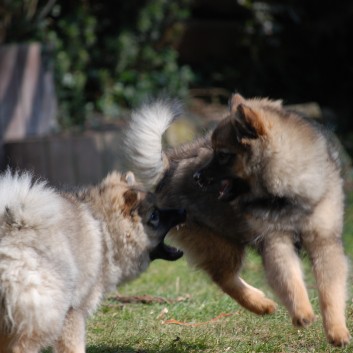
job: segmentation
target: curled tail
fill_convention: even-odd
[[[27,172],[20,173],[9,170],[0,175],[0,228],[5,224],[11,228],[45,228],[56,222],[60,216],[62,206],[61,197],[54,192],[54,190],[47,186],[45,181],[34,180],[31,174]],[[2,235],[0,230],[0,238]]]
[[[148,104],[145,104],[137,110],[133,111],[130,124],[125,139],[125,146],[128,157],[132,163],[132,168],[137,177],[143,184],[146,188],[150,189],[155,186],[167,166],[167,161],[162,149],[162,137],[164,133],[176,117],[182,113],[181,104],[174,100],[160,99]]]

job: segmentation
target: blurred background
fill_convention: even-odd
[[[111,168],[127,169],[121,148],[122,134],[131,110],[149,98],[163,93],[184,100],[186,108],[186,119],[168,139],[172,145],[194,137],[214,121],[224,117],[231,92],[237,91],[246,97],[261,96],[284,100],[284,104],[293,106],[314,119],[318,119],[334,130],[341,143],[347,180],[351,178],[351,158],[353,154],[353,56],[351,48],[353,41],[353,1],[325,1],[180,0],[71,1],[45,0],[0,0],[0,158],[2,170],[9,165],[33,170],[35,174],[46,177],[54,184],[82,184],[96,182]]]

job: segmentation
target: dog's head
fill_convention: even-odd
[[[213,157],[207,165],[194,174],[194,179],[202,188],[217,183],[219,188],[219,199],[228,201],[241,194],[249,191],[251,186],[255,181],[257,173],[261,173],[261,163],[264,163],[264,151],[267,149],[269,133],[271,129],[271,119],[267,119],[271,111],[279,110],[281,106],[281,101],[270,101],[266,99],[257,99],[247,100],[238,94],[234,94],[230,102],[230,115],[220,122],[212,134],[212,139]]]
[[[151,193],[147,193],[140,190],[133,186],[135,183],[133,174],[130,171],[126,176],[126,180],[131,188],[127,189],[123,195],[125,200],[124,209],[125,216],[133,218],[133,222],[139,221],[142,224],[144,232],[147,235],[150,260],[161,259],[170,261],[174,261],[182,257],[183,253],[182,251],[164,243],[164,239],[169,231],[176,226],[183,224],[186,220],[186,213],[185,209],[162,209],[157,207],[155,195]]]
[[[166,244],[164,240],[168,232],[173,228],[186,222],[186,213],[185,209],[163,209],[156,206],[156,202],[154,194],[146,193],[136,209],[141,219],[145,231],[151,243],[150,259],[153,260],[158,259],[162,259],[170,261],[174,261],[182,257],[183,253],[182,251]]]
[[[168,232],[174,227],[185,222],[186,218],[186,211],[183,209],[161,209],[157,207],[154,194],[143,191],[138,183],[136,183],[134,174],[130,171],[124,175],[116,172],[111,172],[98,187],[92,189],[85,197],[91,198],[90,202],[102,213],[109,232],[113,238],[118,253],[124,252],[129,254],[130,258],[138,258],[137,262],[143,262],[145,267],[151,259],[152,260],[159,258],[171,261],[179,259],[183,254],[181,251],[165,244],[164,240]]]

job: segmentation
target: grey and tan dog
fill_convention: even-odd
[[[234,212],[242,214],[251,234],[258,234],[265,270],[270,284],[289,311],[295,325],[306,326],[313,322],[314,315],[305,286],[298,257],[293,244],[298,241],[309,254],[317,284],[325,331],[329,341],[336,346],[343,346],[349,342],[350,336],[345,323],[345,313],[347,266],[341,239],[343,223],[344,199],[338,152],[329,133],[320,126],[282,108],[281,102],[276,102],[265,99],[245,99],[239,95],[234,95],[231,102],[231,114],[219,123],[211,137],[213,152],[212,160],[193,176],[202,187],[212,184],[219,185],[219,198],[231,201]],[[248,186],[249,191],[236,198],[233,188],[240,180]]]
[[[103,298],[104,294],[116,288],[116,286],[136,277],[146,269],[152,259],[160,258],[175,260],[181,257],[181,252],[164,244],[163,240],[167,232],[176,225],[185,221],[185,210],[161,210],[155,206],[151,195],[138,191],[132,172],[125,175],[114,172],[108,175],[99,185],[85,189],[76,193],[60,193],[46,185],[44,181],[36,181],[27,173],[20,174],[9,171],[0,176],[0,353],[30,353],[39,352],[43,347],[52,346],[57,353],[85,353],[85,323],[87,316],[94,312]]]
[[[161,136],[178,113],[173,103],[157,101],[134,112],[127,138],[127,146],[132,153],[135,170],[146,184],[154,185],[160,204],[169,207],[186,207],[189,216],[187,224],[180,232],[173,232],[172,238],[196,266],[202,269],[228,294],[249,310],[261,314],[273,312],[276,306],[259,291],[245,283],[239,276],[244,249],[249,244],[257,247],[262,257],[269,283],[289,311],[294,325],[306,326],[312,323],[315,317],[304,282],[299,258],[296,251],[296,245],[301,244],[309,254],[317,283],[325,331],[329,342],[336,346],[344,346],[349,342],[350,336],[345,323],[345,312],[347,265],[341,238],[343,218],[343,194],[338,153],[329,133],[320,126],[284,109],[281,102],[264,99],[245,99],[239,95],[234,95],[231,102],[230,116],[221,121],[212,134],[177,149],[162,151]]]
[[[217,187],[202,190],[193,179],[193,174],[212,158],[211,144],[209,135],[175,149],[162,150],[162,135],[180,112],[179,104],[173,101],[163,100],[156,100],[133,112],[130,125],[126,132],[126,155],[130,157],[132,163],[131,167],[144,186],[154,190],[158,204],[162,207],[180,207],[185,208],[188,215],[185,225],[181,228],[171,232],[170,240],[183,250],[189,262],[198,268],[204,270],[222,290],[247,309],[259,315],[275,312],[276,304],[265,296],[263,292],[246,283],[239,275],[246,245],[249,244],[250,239],[245,239],[242,224],[246,226],[241,217],[236,214],[230,204],[218,199],[218,191]],[[239,183],[239,193],[245,191],[246,186]]]

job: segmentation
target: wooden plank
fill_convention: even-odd
[[[35,136],[49,133],[55,129],[57,125],[56,117],[57,113],[57,102],[55,93],[53,76],[51,68],[48,64],[50,53],[38,43],[20,45],[16,44],[0,46],[0,140],[7,141],[14,140],[28,136]]]
[[[26,169],[31,170],[36,176],[40,176],[48,179],[51,184],[61,187],[92,184],[99,182],[107,174],[113,170],[124,172],[128,170],[122,143],[123,139],[123,132],[117,131],[91,132],[80,135],[61,135],[33,138],[27,138],[22,140],[6,142],[4,151],[6,156],[2,170],[9,166],[21,170]]]
[[[97,145],[97,140],[93,134],[78,136],[72,138],[73,156],[74,158],[73,163],[73,167],[75,170],[76,180],[76,184],[82,185],[96,183],[100,181],[103,177],[102,162],[101,155]]]
[[[107,173],[113,170],[117,170],[121,172],[126,172],[128,169],[128,162],[126,158],[125,153],[123,146],[123,133],[119,130],[114,131],[103,132],[104,149],[103,160],[104,171]]]
[[[6,167],[10,167],[13,169],[22,169],[23,167],[23,163],[24,153],[23,155],[24,144],[22,143],[7,143],[9,144],[4,144],[4,160],[3,165],[4,163],[4,170]]]
[[[15,142],[9,143],[5,143],[4,148],[5,159],[3,169],[9,166],[14,169],[21,170],[27,170],[32,172],[34,176],[40,178],[40,177],[48,179],[50,177],[48,167],[47,142],[45,139],[26,139],[26,140]]]
[[[52,183],[57,186],[76,185],[76,179],[73,154],[72,139],[70,136],[61,136],[59,137],[55,136],[48,139],[48,170],[49,178]]]

